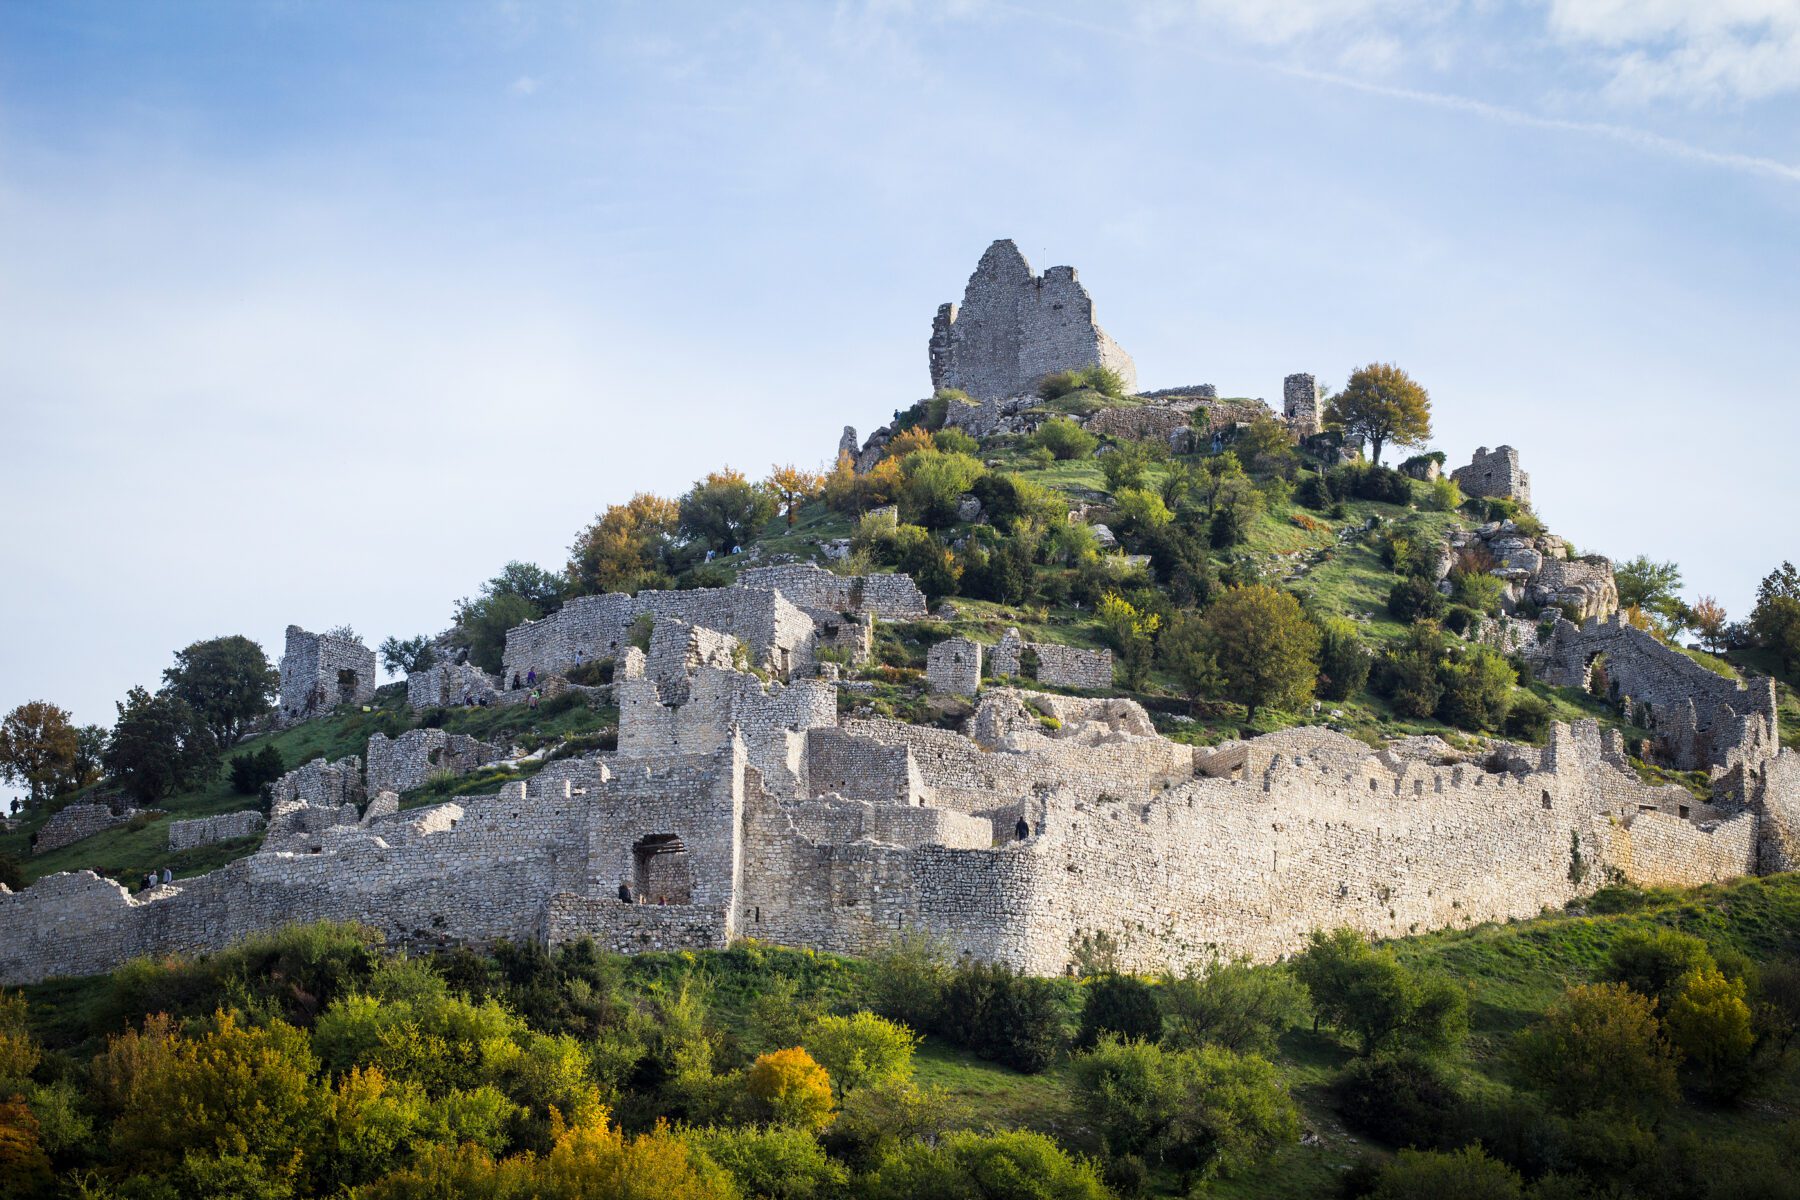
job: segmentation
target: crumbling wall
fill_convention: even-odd
[[[1030,392],[1046,374],[1098,364],[1121,374],[1128,392],[1136,388],[1136,371],[1131,358],[1094,322],[1092,300],[1071,266],[1053,267],[1038,277],[1011,240],[997,240],[986,250],[968,282],[961,306],[946,303],[938,309],[928,347],[933,388],[958,388],[977,401],[991,401]]]
[[[108,829],[128,823],[139,810],[129,807],[117,813],[105,804],[75,803],[58,810],[39,830],[32,844],[32,854],[41,854],[75,843]]]
[[[736,735],[742,739],[749,764],[761,773],[768,787],[790,796],[805,790],[805,731],[836,724],[836,691],[829,682],[814,680],[764,684],[752,675],[702,666],[687,680],[684,700],[671,703],[654,678],[622,679],[616,685],[620,714],[618,761],[716,752]]]
[[[925,597],[910,576],[903,573],[841,576],[810,562],[744,569],[737,577],[735,587],[778,591],[797,607],[853,614],[866,614],[881,620],[912,620],[924,618],[928,612]]]
[[[367,748],[366,787],[371,792],[388,791],[402,793],[424,786],[437,776],[464,776],[499,757],[496,747],[466,735],[452,734],[433,727],[409,730],[393,740],[379,732],[371,736]]]
[[[1312,374],[1298,373],[1285,376],[1283,390],[1283,416],[1296,438],[1308,438],[1320,432],[1323,424],[1323,401],[1322,390]]]
[[[373,699],[378,682],[375,652],[358,641],[329,634],[313,634],[294,624],[286,629],[286,644],[279,670],[280,680],[278,718],[288,724],[327,714],[340,704],[367,704]]]
[[[989,675],[996,678],[1021,676],[1024,652],[1031,651],[1037,658],[1036,679],[1044,684],[1089,689],[1104,689],[1113,686],[1113,655],[1109,649],[1089,650],[1049,643],[1026,643],[1017,627],[1010,627],[990,654]]]
[[[327,762],[322,756],[284,774],[271,785],[271,804],[303,802],[333,808],[348,804],[359,808],[366,797],[362,776],[363,762],[358,756],[349,756],[335,762]]]
[[[981,644],[965,637],[957,636],[935,644],[930,649],[927,657],[926,678],[931,691],[967,695],[974,695],[979,691],[983,648]]]
[[[1529,476],[1521,468],[1517,449],[1503,445],[1491,450],[1484,446],[1476,450],[1470,463],[1451,472],[1451,477],[1465,494],[1473,497],[1510,498],[1527,507],[1531,504]]]
[[[202,818],[170,822],[168,830],[168,846],[171,852],[179,851],[219,842],[249,837],[261,832],[267,823],[264,815],[259,810],[249,809]]]
[[[478,702],[485,698],[491,702],[503,701],[501,684],[474,664],[439,662],[422,671],[409,674],[406,682],[407,702],[414,710],[421,711],[434,707],[461,705],[470,700]]]

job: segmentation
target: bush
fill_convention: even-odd
[[[1502,728],[1512,701],[1516,676],[1510,663],[1499,652],[1488,646],[1471,646],[1459,658],[1443,665],[1441,672],[1443,691],[1437,711],[1440,719],[1464,729],[1497,731]]]
[[[1109,1036],[1093,1049],[1076,1056],[1073,1065],[1077,1093],[1111,1155],[1152,1157],[1205,1177],[1232,1174],[1257,1163],[1299,1136],[1299,1113],[1272,1065],[1260,1056],[1244,1056],[1210,1045],[1190,1050],[1168,1050],[1149,1042],[1122,1042]]]
[[[977,1054],[1030,1074],[1042,1071],[1053,1062],[1063,1039],[1063,1019],[1055,985],[1047,979],[1016,973],[1006,965],[972,962],[957,967],[945,989],[939,1028],[947,1038]]]
[[[244,795],[258,795],[265,784],[272,784],[285,773],[286,768],[279,750],[272,743],[252,753],[235,756],[230,761],[229,775],[232,788],[236,793]]]
[[[972,456],[978,453],[980,447],[977,439],[957,427],[945,427],[934,433],[934,442],[937,448],[946,453]]]
[[[804,1130],[790,1127],[772,1126],[730,1129],[710,1128],[688,1132],[686,1140],[727,1172],[744,1195],[775,1200],[811,1200],[815,1197],[835,1196],[849,1182],[849,1171],[826,1156],[818,1141]]]
[[[1069,418],[1058,417],[1045,422],[1032,436],[1032,445],[1047,451],[1056,459],[1064,461],[1085,458],[1093,454],[1098,445],[1098,438]]]
[[[1103,455],[1099,459],[1107,490],[1115,495],[1126,489],[1139,489],[1144,486],[1146,470],[1156,457],[1155,449],[1147,442],[1126,440],[1117,444],[1111,452]]]
[[[1655,1116],[1676,1099],[1675,1053],[1662,1036],[1650,1000],[1622,984],[1609,983],[1572,987],[1538,1022],[1517,1037],[1512,1050],[1523,1075],[1560,1110],[1568,1115],[1603,1109],[1625,1114]]]
[[[829,1153],[858,1172],[869,1171],[903,1146],[923,1142],[935,1142],[942,1133],[951,1114],[942,1093],[920,1089],[910,1083],[884,1085],[855,1090],[846,1095],[837,1117],[821,1137]]]
[[[1387,602],[1388,611],[1397,620],[1408,623],[1420,620],[1437,620],[1444,615],[1446,601],[1435,582],[1423,576],[1412,575],[1403,579],[1390,590]]]
[[[1355,695],[1366,685],[1374,659],[1363,642],[1354,622],[1342,617],[1330,617],[1319,622],[1321,638],[1319,660],[1318,693],[1324,699],[1343,700]]]
[[[1467,1029],[1467,994],[1448,980],[1414,973],[1401,965],[1390,950],[1374,950],[1355,929],[1341,928],[1330,933],[1313,931],[1307,950],[1293,960],[1293,972],[1310,993],[1316,1016],[1355,1037],[1364,1056],[1405,1045],[1423,1053],[1443,1053],[1459,1045]]]
[[[986,1134],[965,1131],[950,1134],[933,1145],[914,1143],[902,1147],[864,1181],[862,1195],[868,1200],[1048,1200],[1110,1200],[1093,1163],[1067,1154],[1051,1138],[1039,1133],[1016,1130]]]
[[[934,1032],[939,1028],[945,993],[953,974],[947,945],[925,934],[908,930],[869,957],[866,988],[869,1005],[875,1012],[921,1032]]]
[[[1285,967],[1254,965],[1247,960],[1227,962],[1215,961],[1202,971],[1164,980],[1161,998],[1169,1029],[1168,1041],[1177,1048],[1211,1044],[1240,1053],[1271,1054],[1279,1037],[1302,1019],[1308,1006],[1308,993]]]
[[[1452,577],[1453,588],[1452,599],[1456,602],[1489,617],[1499,614],[1505,587],[1504,581],[1497,576],[1478,572],[1458,572]]]
[[[1504,727],[1504,732],[1507,737],[1535,743],[1543,741],[1548,736],[1552,719],[1552,710],[1547,702],[1532,692],[1521,690],[1514,694]]]
[[[1349,1127],[1397,1147],[1437,1148],[1450,1144],[1457,1131],[1461,1098],[1445,1072],[1435,1062],[1417,1054],[1404,1054],[1358,1059],[1349,1064],[1334,1086],[1338,1109]]]
[[[759,1056],[746,1071],[744,1081],[746,1091],[759,1118],[811,1131],[821,1129],[831,1121],[834,1092],[829,1075],[803,1048],[794,1047]]]
[[[1451,1152],[1402,1150],[1395,1162],[1382,1171],[1377,1187],[1370,1194],[1371,1200],[1508,1200],[1516,1200],[1523,1195],[1522,1179],[1512,1168],[1491,1158],[1478,1145]]]
[[[1603,979],[1622,984],[1666,1009],[1690,973],[1716,968],[1716,964],[1705,942],[1694,936],[1664,927],[1648,930],[1631,930],[1621,935],[1614,943],[1601,974]]]
[[[1090,366],[1051,373],[1043,378],[1038,385],[1038,395],[1045,400],[1056,399],[1084,390],[1094,391],[1106,397],[1116,399],[1124,395],[1123,377],[1114,369],[1096,364]]]
[[[1088,980],[1084,986],[1084,996],[1076,1044],[1082,1048],[1093,1047],[1104,1034],[1114,1034],[1126,1039],[1157,1040],[1162,1034],[1163,1019],[1155,990],[1143,980],[1131,975],[1107,973]]]
[[[1734,1099],[1749,1086],[1751,1059],[1755,1044],[1750,1007],[1745,1003],[1743,982],[1726,978],[1718,969],[1702,967],[1684,976],[1662,1019],[1670,1041],[1683,1057],[1683,1068],[1690,1073],[1701,1091],[1716,1099]]]
[[[818,1018],[804,1036],[803,1045],[829,1073],[838,1098],[862,1087],[905,1083],[911,1079],[913,1052],[919,1038],[909,1029],[864,1010],[847,1016],[829,1015]]]

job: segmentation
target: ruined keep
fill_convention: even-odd
[[[1031,392],[1044,375],[1099,364],[1119,372],[1127,392],[1136,390],[1136,369],[1131,357],[1095,323],[1091,298],[1072,267],[1058,265],[1037,276],[1012,240],[996,240],[983,255],[968,282],[961,305],[947,303],[938,307],[929,344],[930,375],[934,389],[960,389],[977,401],[997,401]]]
[[[1519,455],[1516,449],[1503,445],[1491,450],[1484,446],[1476,450],[1470,463],[1451,472],[1451,477],[1466,495],[1474,497],[1512,499],[1529,509],[1531,503],[1529,475],[1521,469]]]
[[[289,725],[325,715],[340,704],[367,704],[373,699],[378,680],[375,652],[359,641],[328,633],[316,635],[292,624],[287,627],[285,650],[279,666],[279,702],[277,722]]]
[[[1303,439],[1319,433],[1323,427],[1323,403],[1322,390],[1311,374],[1299,373],[1285,376],[1283,391],[1283,416],[1296,437]]]

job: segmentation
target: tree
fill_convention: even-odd
[[[758,1056],[745,1073],[745,1090],[762,1116],[777,1123],[815,1131],[830,1123],[834,1101],[832,1083],[826,1070],[802,1047],[794,1047]]]
[[[719,554],[750,545],[775,513],[778,501],[770,492],[749,482],[741,472],[728,467],[711,473],[696,483],[679,499],[680,532]]]
[[[1751,1059],[1756,1043],[1750,1008],[1745,1001],[1744,982],[1727,978],[1715,967],[1702,967],[1684,976],[1662,1019],[1670,1041],[1682,1055],[1684,1068],[1691,1072],[1704,1092],[1716,1098],[1729,1099],[1741,1093],[1749,1084]]]
[[[1033,444],[1050,452],[1056,460],[1084,459],[1092,455],[1098,445],[1098,438],[1067,417],[1054,417],[1039,427],[1032,437]]]
[[[1791,562],[1784,561],[1781,567],[1764,578],[1759,586],[1756,605],[1751,616],[1750,624],[1761,645],[1777,654],[1783,673],[1791,672],[1800,660],[1800,575]]]
[[[1727,611],[1713,596],[1703,596],[1692,606],[1692,623],[1700,638],[1703,647],[1716,654],[1724,650],[1724,633],[1728,620]]]
[[[165,691],[152,694],[142,687],[133,687],[124,702],[117,703],[118,717],[102,757],[104,769],[135,799],[146,804],[196,782],[217,767],[219,749],[208,727],[185,701]]]
[[[469,660],[488,673],[499,673],[504,667],[505,636],[508,630],[544,615],[538,607],[519,595],[484,595],[472,601],[467,599],[460,601],[456,615],[457,637],[469,646]]]
[[[1283,476],[1291,475],[1298,461],[1295,437],[1286,424],[1268,415],[1260,415],[1239,433],[1233,445],[1238,456],[1251,470]]]
[[[1080,1023],[1075,1043],[1079,1047],[1092,1047],[1105,1035],[1113,1035],[1126,1040],[1157,1040],[1162,1036],[1163,1018],[1155,988],[1136,976],[1108,971],[1085,982]]]
[[[1671,929],[1658,927],[1648,930],[1630,930],[1620,935],[1611,948],[1601,976],[1608,981],[1621,983],[1666,1009],[1690,973],[1716,969],[1716,963],[1706,943],[1697,937]]]
[[[1390,443],[1406,446],[1421,445],[1431,437],[1429,393],[1396,365],[1373,363],[1353,373],[1345,387],[1328,401],[1325,424],[1341,427],[1348,439],[1371,442],[1371,462],[1378,466],[1383,446]]]
[[[624,504],[611,506],[578,535],[565,570],[571,593],[579,595],[637,591],[647,587],[661,586],[669,581],[663,556],[679,525],[679,509],[676,502],[648,493],[638,493]]]
[[[1378,690],[1390,698],[1396,712],[1406,716],[1427,717],[1435,713],[1443,694],[1440,664],[1444,656],[1443,637],[1437,625],[1427,620],[1413,623],[1404,640],[1384,651],[1377,679]]]
[[[388,676],[393,676],[402,673],[409,675],[423,671],[435,664],[436,656],[432,637],[423,634],[405,639],[390,635],[377,648]]]
[[[197,642],[176,653],[174,667],[163,670],[164,689],[185,702],[205,723],[220,747],[235,743],[251,721],[269,711],[279,683],[279,673],[270,665],[261,647],[246,637],[235,635]]]
[[[1072,1060],[1077,1092],[1112,1156],[1152,1156],[1204,1178],[1232,1174],[1262,1160],[1299,1135],[1298,1111],[1271,1064],[1259,1056],[1238,1054],[1210,1045],[1187,1050],[1168,1050],[1152,1042],[1120,1040],[1110,1036]]]
[[[1510,709],[1517,675],[1509,661],[1495,648],[1483,644],[1466,647],[1460,655],[1442,666],[1443,692],[1437,711],[1442,720],[1464,729],[1498,731],[1503,728]]]
[[[1108,491],[1116,494],[1126,488],[1142,488],[1149,465],[1158,457],[1158,447],[1146,441],[1128,440],[1116,444],[1111,452],[1100,456],[1099,461]]]
[[[1419,620],[1437,620],[1443,616],[1447,601],[1433,580],[1424,576],[1407,575],[1391,588],[1387,600],[1388,611],[1395,619],[1409,624]]]
[[[1180,1048],[1211,1044],[1240,1053],[1272,1054],[1278,1038],[1302,1019],[1308,1004],[1308,994],[1288,969],[1274,966],[1257,966],[1246,960],[1227,962],[1215,960],[1202,971],[1189,970],[1186,974],[1164,980],[1160,992],[1168,1023],[1170,1043]]]
[[[281,753],[275,745],[269,744],[256,751],[237,755],[230,760],[229,775],[233,791],[245,795],[257,795],[264,785],[272,783],[279,779],[286,769]]]
[[[803,1037],[803,1046],[828,1073],[837,1098],[860,1088],[907,1082],[911,1078],[913,1051],[919,1039],[910,1029],[864,1010],[845,1016],[828,1015],[817,1018]]]
[[[1402,966],[1390,951],[1373,949],[1356,930],[1341,928],[1329,933],[1313,931],[1307,949],[1291,964],[1295,975],[1310,993],[1316,1017],[1356,1037],[1364,1055],[1404,1045],[1426,1053],[1442,1053],[1457,1046],[1467,1029],[1467,996],[1447,980],[1415,973]]]
[[[1650,1000],[1618,982],[1571,987],[1538,1022],[1517,1037],[1513,1054],[1525,1075],[1561,1111],[1571,1116],[1593,1108],[1628,1114],[1654,1116],[1676,1100],[1676,1054],[1664,1038]]]
[[[1318,669],[1320,634],[1291,595],[1265,585],[1255,584],[1229,589],[1201,617],[1204,651],[1219,671],[1226,696],[1247,706],[1247,721],[1254,722],[1258,709],[1264,706],[1296,708],[1311,700]]]
[[[763,486],[777,498],[788,527],[792,528],[796,522],[798,510],[801,505],[820,494],[824,484],[823,477],[816,473],[801,470],[790,464],[772,466],[771,472]]]
[[[1105,631],[1107,640],[1120,658],[1127,686],[1141,689],[1147,680],[1154,654],[1155,638],[1161,626],[1159,614],[1140,610],[1117,593],[1109,592],[1103,596],[1096,610],[1096,617]]]
[[[1368,679],[1373,659],[1362,639],[1355,623],[1344,617],[1328,617],[1320,622],[1320,643],[1318,694],[1326,699],[1345,700],[1362,690]]]
[[[525,600],[545,615],[557,611],[563,602],[566,586],[564,578],[535,564],[514,560],[507,563],[498,574],[483,585],[482,594],[493,597],[515,597]]]
[[[906,489],[901,498],[902,515],[905,520],[934,529],[946,528],[959,522],[959,501],[981,477],[985,469],[979,460],[962,453],[946,453],[933,448],[908,453],[901,461],[901,468],[906,480]]]
[[[1677,594],[1683,582],[1681,569],[1675,562],[1656,562],[1642,554],[1629,561],[1615,566],[1615,576],[1621,609],[1638,609],[1650,618],[1658,635],[1665,638],[1675,636],[1688,624],[1692,615]]]
[[[0,724],[0,777],[12,784],[27,786],[27,806],[36,806],[48,800],[75,771],[80,747],[78,734],[67,711],[47,701],[31,701],[14,708]]]
[[[714,1128],[689,1132],[684,1139],[725,1170],[737,1184],[742,1195],[767,1200],[822,1200],[840,1195],[849,1181],[849,1171],[826,1155],[818,1140],[805,1130],[779,1126],[756,1128]]]

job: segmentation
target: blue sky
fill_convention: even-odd
[[[278,656],[283,626],[351,624],[370,639],[444,628],[454,602],[512,557],[559,565],[576,531],[604,506],[645,488],[671,494],[714,465],[821,464],[846,423],[866,432],[926,392],[929,321],[994,237],[1013,236],[1036,267],[1074,263],[1147,388],[1212,381],[1225,393],[1278,397],[1282,375],[1305,369],[1334,384],[1371,359],[1397,360],[1432,390],[1440,448],[1462,461],[1477,444],[1519,446],[1546,520],[1583,549],[1677,559],[1691,586],[1744,615],[1756,583],[1792,546],[1800,324],[1800,5],[1791,0],[1547,0],[1537,3],[1221,0],[1115,5],[949,4],[6,3],[0,10],[0,554],[0,709],[43,696],[94,722],[192,639],[243,631]]]

